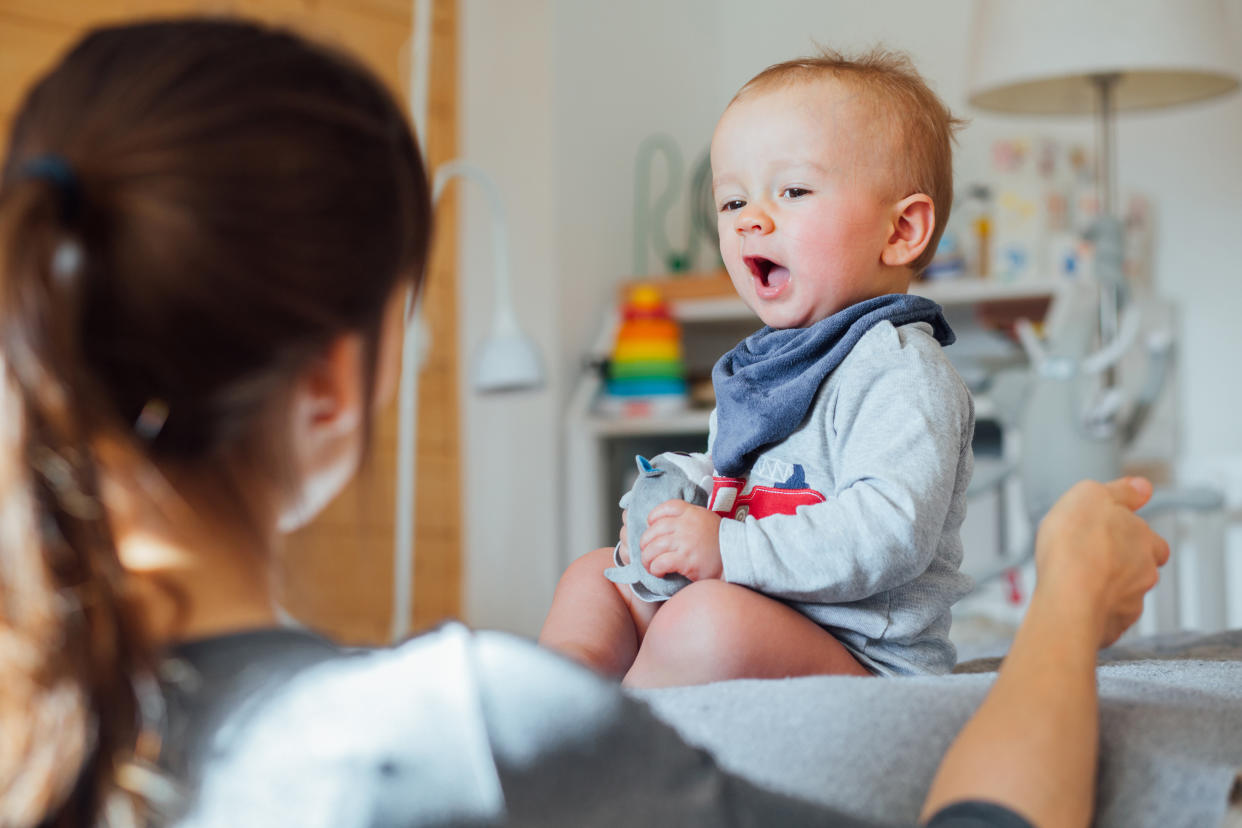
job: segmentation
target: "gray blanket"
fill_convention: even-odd
[[[819,677],[770,681],[748,680],[637,693],[690,742],[708,749],[725,768],[767,787],[831,805],[851,813],[881,821],[913,824],[942,754],[987,691],[995,674],[979,672],[947,676],[890,679]],[[1225,815],[1229,793],[1242,762],[1242,631],[1207,637],[1152,640],[1105,652],[1100,669],[1102,758],[1096,824],[1104,826],[1219,826]]]

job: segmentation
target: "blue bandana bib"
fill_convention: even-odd
[[[711,456],[717,472],[727,476],[742,476],[750,467],[753,455],[765,446],[781,441],[801,425],[822,382],[837,368],[865,333],[886,319],[896,327],[916,322],[928,322],[942,347],[954,343],[955,337],[938,304],[922,297],[894,293],[857,303],[807,328],[784,329],[762,328],[721,357],[713,368],[712,377],[716,395],[717,427]]]

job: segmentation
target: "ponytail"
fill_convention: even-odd
[[[149,661],[124,597],[117,552],[102,504],[92,443],[106,424],[85,419],[103,408],[93,398],[83,365],[80,319],[89,264],[66,221],[64,183],[47,176],[16,176],[0,194],[0,723],[0,826],[90,825],[116,788],[119,769],[132,757],[140,727],[135,681]]]

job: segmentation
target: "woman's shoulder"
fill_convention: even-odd
[[[401,814],[401,824],[419,825],[419,814],[431,807],[427,822],[438,822],[446,813],[463,822],[484,821],[501,812],[503,799],[480,706],[480,658],[521,658],[535,648],[505,636],[472,634],[460,625],[449,625],[393,648],[350,650],[299,631],[266,631],[208,640],[180,647],[169,662],[180,676],[169,688],[166,769],[186,790],[183,824],[262,824],[385,825],[382,813]]]

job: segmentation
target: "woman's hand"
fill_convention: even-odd
[[[1036,542],[1037,596],[1042,592],[1045,599],[1066,611],[1079,612],[1088,622],[1100,648],[1114,642],[1142,613],[1144,596],[1158,581],[1158,568],[1169,559],[1169,546],[1134,512],[1149,500],[1153,485],[1143,478],[1124,478],[1105,484],[1089,481],[1079,482],[1059,499],[1040,524]]]
[[[924,820],[950,803],[978,799],[1002,803],[1039,826],[1087,826],[1091,820],[1098,762],[1097,649],[1114,641],[1141,615],[1144,594],[1157,582],[1157,568],[1169,558],[1168,544],[1133,513],[1151,497],[1151,483],[1139,478],[1126,478],[1106,484],[1084,481],[1062,496],[1041,522],[1036,543],[1037,583],[1030,608],[989,694],[945,755],[924,805]]]

